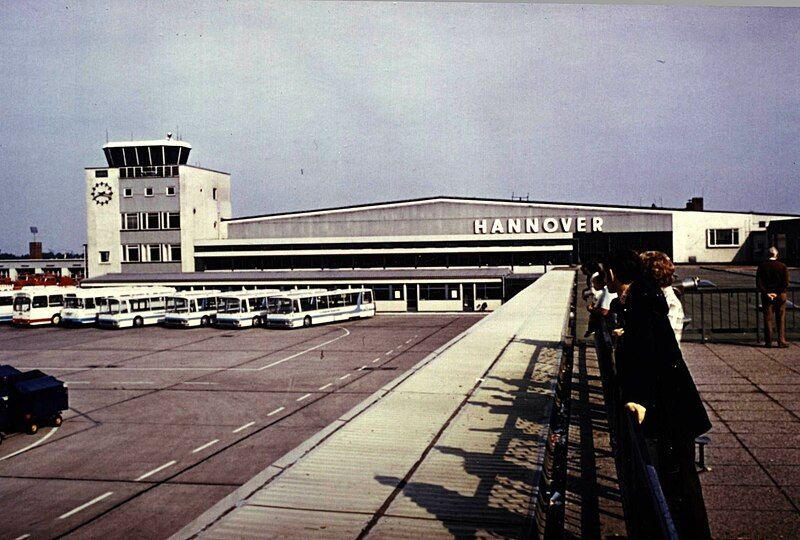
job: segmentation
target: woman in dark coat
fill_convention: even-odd
[[[694,461],[694,439],[711,428],[710,422],[690,373],[684,361],[669,320],[667,302],[658,283],[644,275],[640,258],[634,251],[616,253],[609,262],[609,273],[620,296],[622,327],[618,337],[615,355],[618,382],[621,392],[621,401],[628,409],[636,411],[643,430],[680,538],[711,538],[702,493]]]

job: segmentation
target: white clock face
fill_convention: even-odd
[[[108,183],[104,182],[98,182],[93,186],[91,194],[93,200],[96,204],[101,205],[106,205],[111,201],[113,194],[111,187]]]

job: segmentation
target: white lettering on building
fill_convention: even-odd
[[[489,219],[474,219],[474,234],[518,234],[523,232],[527,234],[543,232],[548,233],[562,232],[566,233],[575,232],[603,232],[604,219],[600,217],[548,217],[544,218],[524,218],[524,228],[522,218],[491,219],[491,226],[489,226]]]

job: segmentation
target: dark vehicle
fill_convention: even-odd
[[[63,420],[60,413],[68,408],[68,390],[63,382],[38,370],[22,372],[9,365],[1,365],[0,370],[0,434],[12,431],[25,431],[31,434],[36,433],[41,425],[60,426]]]

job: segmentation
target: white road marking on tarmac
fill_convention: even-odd
[[[146,385],[155,384],[151,381],[111,381],[111,384],[139,384]]]
[[[55,426],[50,432],[40,439],[32,444],[14,452],[0,458],[0,462],[20,454],[37,446],[41,444],[55,433],[59,429]]]
[[[66,513],[61,515],[58,519],[65,519],[87,508],[92,505],[97,503],[112,495],[114,492],[109,491],[83,504]]]
[[[368,366],[366,365],[361,366],[358,370],[361,371],[365,370]]]
[[[140,481],[145,479],[171,466],[177,463],[176,459],[166,463],[146,473],[135,479],[135,481]]]
[[[371,362],[374,363],[375,363],[381,360],[381,358],[379,357],[377,358],[376,358]]]
[[[233,430],[232,433],[237,433],[242,431],[255,424],[255,420],[245,424]]]
[[[191,453],[197,453],[219,442],[219,439],[214,439],[194,449]]]
[[[339,376],[339,380],[343,380],[351,376],[349,375],[351,374],[347,374],[345,375],[344,375],[340,377]]]
[[[24,540],[30,537],[32,535],[28,534],[24,534],[20,536],[19,536],[13,540]]]
[[[64,383],[68,385],[71,384],[90,384],[90,381],[64,381]]]
[[[332,386],[333,383],[328,383],[319,388],[319,390],[323,390],[327,389],[327,388]]]
[[[412,340],[413,339],[409,339],[405,341],[405,344],[409,344]]]
[[[283,406],[280,407],[267,414],[267,416],[271,416],[276,414],[280,412],[286,408]]]
[[[304,400],[311,396],[311,394],[309,393],[306,394],[296,399],[297,402],[303,401]]]
[[[193,385],[216,385],[219,383],[213,382],[206,382],[188,381],[184,381],[186,382],[182,382],[182,384]]]
[[[391,355],[394,351],[394,349],[391,350],[386,352],[385,354],[386,356]]]
[[[345,334],[319,344],[299,352],[277,361],[271,363],[264,366],[260,368],[256,368],[256,371],[261,371],[268,368],[273,367],[289,360],[291,360],[306,353],[314,350],[339,340],[349,335],[350,335],[350,331],[345,328],[340,328],[345,331]]]

